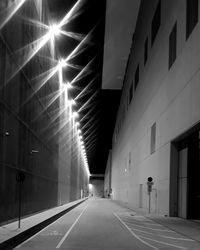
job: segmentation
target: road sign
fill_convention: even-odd
[[[152,192],[152,188],[153,184],[154,184],[153,179],[152,177],[148,177],[147,180],[148,180],[147,183],[147,189],[148,193]]]
[[[147,190],[149,197],[149,214],[151,211],[151,195],[152,189],[153,183],[154,185],[153,178],[152,177],[148,177],[147,180]]]

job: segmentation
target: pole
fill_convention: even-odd
[[[18,219],[19,217],[18,222],[18,228],[20,228],[21,218],[21,181],[17,183],[19,183],[19,206],[18,209],[19,207],[18,213],[19,211],[18,217],[19,215]]]
[[[151,199],[151,194],[150,196],[151,192],[149,192],[149,215],[151,211],[151,203],[150,205]]]

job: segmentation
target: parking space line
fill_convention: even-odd
[[[164,238],[176,240],[189,241],[195,242],[193,241],[196,241],[191,239],[185,238],[174,237],[162,235],[154,233],[148,232],[143,230],[132,228],[131,229],[133,230],[147,234],[148,234]]]
[[[147,237],[141,236],[139,237],[155,242],[166,245],[181,249],[186,249],[187,250],[188,248],[183,247],[176,245],[168,243],[161,241],[155,240]]]
[[[160,249],[150,244],[143,240],[132,231],[122,220],[116,213],[113,213],[116,218],[121,222],[132,235],[141,242],[149,247],[154,248],[152,249],[160,250]]]
[[[146,225],[155,226],[160,227],[164,227],[162,225],[154,223],[144,222],[139,221],[131,218],[131,221],[129,217],[129,219],[125,218],[123,218],[123,220],[131,224],[132,222],[132,224],[136,223]]]
[[[75,221],[63,237],[60,241],[56,247],[56,248],[60,248],[60,247],[69,235],[72,230],[77,223],[80,218],[87,208],[88,207],[88,203],[87,205],[83,210],[80,215],[79,215]]]
[[[156,228],[158,229],[148,227],[146,226],[142,226],[134,223],[126,222],[133,226],[139,227],[151,230],[157,231],[161,232],[159,231],[164,232],[168,232],[175,233],[171,230],[160,229]]]

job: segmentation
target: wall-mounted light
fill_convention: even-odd
[[[60,70],[65,67],[67,66],[66,60],[65,59],[61,59],[61,61],[60,59],[57,66],[59,70],[60,68]]]
[[[72,84],[68,83],[66,84],[65,84],[67,89],[72,89],[73,88]]]
[[[72,105],[76,105],[76,103],[72,98],[70,101],[69,99],[69,103],[72,107]]]
[[[73,118],[77,118],[79,116],[77,112],[73,112]]]
[[[1,136],[6,137],[10,136],[10,132],[6,131],[6,132],[1,133],[0,132]]]
[[[52,38],[59,35],[61,32],[59,25],[53,24],[53,25],[49,27],[49,36]]]
[[[39,151],[34,149],[32,149],[30,153],[32,154],[36,154],[40,152]]]

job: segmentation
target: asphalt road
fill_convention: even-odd
[[[195,241],[188,239],[165,227],[153,221],[142,216],[138,216],[129,210],[107,199],[89,199],[32,237],[28,240],[17,247],[18,250],[31,250],[29,249],[42,250],[63,249],[70,250],[130,250],[141,249],[146,250],[155,249],[164,249],[168,250],[181,249],[199,249]]]

